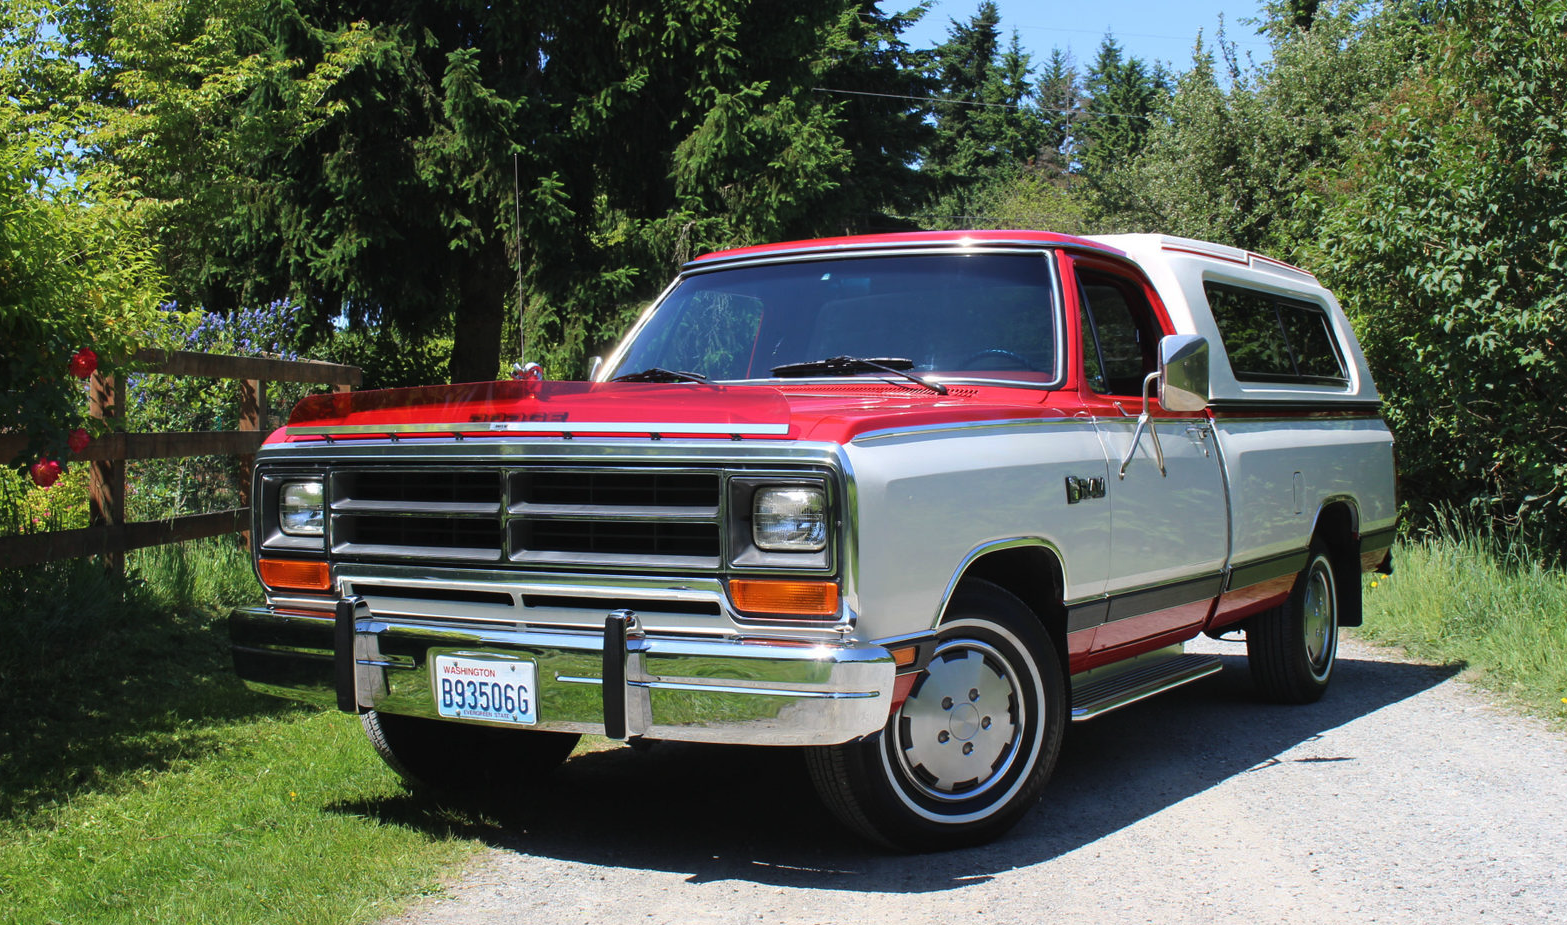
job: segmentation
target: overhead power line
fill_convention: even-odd
[[[932,97],[923,97],[875,92],[815,87],[813,91],[826,93],[896,99],[969,106],[1011,109],[1020,109],[1016,104],[993,103]]]
[[[1026,24],[1012,25],[1012,30],[1045,31],[1053,33],[1073,33],[1088,36],[1108,36],[1115,39],[1163,39],[1174,42],[1197,42],[1196,33],[1185,36],[1175,36],[1175,34],[1153,33],[1149,31],[1118,31],[1114,28],[1068,28],[1063,25],[1031,25]],[[1269,42],[1254,41],[1254,39],[1231,39],[1225,35],[1224,43],[1231,45],[1248,45],[1257,49],[1269,49]],[[869,22],[886,22],[866,13],[859,13],[860,18]]]
[[[1187,36],[1130,32],[1118,32],[1112,29],[1101,31],[1086,29],[1075,29],[1053,26],[1024,25],[1013,26],[1013,28],[1024,30],[1069,33],[1108,35],[1115,38],[1143,38],[1195,42],[1196,35]],[[1232,40],[1226,37],[1226,43],[1254,47],[1270,47],[1268,42],[1248,40]]]
[[[999,108],[1018,110],[1025,108],[1016,104],[994,103],[934,97],[928,97],[842,89],[814,87],[813,92],[904,100],[952,105]],[[1039,106],[1035,108],[1041,111],[1102,117],[1115,117],[1135,119],[1151,119],[1151,115],[1106,112],[1067,108]]]
[[[1019,30],[1104,36],[1115,38],[1143,38],[1176,41],[1195,41],[1196,35],[1184,35],[1125,32],[1109,27],[1103,30],[1072,28],[1050,25],[1016,24],[1008,28]],[[1245,39],[1230,39],[1226,37],[1226,44],[1264,48],[1271,47],[1269,42]],[[871,22],[876,22],[875,17],[865,13],[859,13],[861,18]]]

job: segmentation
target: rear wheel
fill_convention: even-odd
[[[1298,577],[1287,602],[1281,606],[1253,617],[1246,633],[1249,665],[1258,690],[1267,698],[1282,703],[1302,704],[1317,701],[1328,687],[1336,658],[1339,606],[1337,579],[1329,552],[1318,540],[1310,548],[1306,567]]]
[[[578,734],[501,728],[449,722],[371,711],[360,717],[366,736],[380,757],[412,786],[456,793],[505,793],[535,780],[567,759],[580,738]]]
[[[959,588],[938,631],[936,651],[902,706],[891,717],[880,735],[868,740],[812,749],[807,752],[814,783],[828,806],[847,824],[874,841],[903,850],[938,850],[989,841],[1010,828],[1036,801],[1054,765],[1066,720],[1064,679],[1055,648],[1034,614],[1016,597],[989,582],[972,581]]]

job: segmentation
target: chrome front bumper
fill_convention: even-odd
[[[626,612],[608,615],[604,633],[446,624],[376,617],[362,600],[340,601],[336,615],[278,611],[268,607],[237,608],[229,618],[236,671],[251,689],[357,712],[368,710],[436,718],[432,673],[435,655],[531,661],[537,665],[538,723],[519,728],[730,744],[799,745],[834,744],[873,734],[886,724],[896,668],[885,647],[770,640],[644,635]]]

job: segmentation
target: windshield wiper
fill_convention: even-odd
[[[608,381],[617,382],[636,382],[659,383],[693,382],[702,383],[706,382],[708,377],[698,373],[683,371],[676,371],[658,367],[653,367],[637,372],[624,374],[613,377]]]
[[[814,361],[786,364],[771,368],[772,375],[780,377],[808,376],[819,373],[838,374],[849,374],[861,372],[882,372],[901,377],[942,395],[948,394],[948,390],[943,384],[930,382],[904,371],[913,367],[914,362],[906,358],[864,358],[845,356],[839,356]]]

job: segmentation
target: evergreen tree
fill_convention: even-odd
[[[1083,90],[1077,70],[1069,55],[1056,47],[1052,51],[1043,68],[1033,93],[1040,124],[1037,160],[1038,168],[1054,175],[1064,175],[1072,169],[1077,132],[1084,117],[1081,108]]]
[[[1032,145],[1025,163],[1018,169],[983,188],[983,210],[994,226],[1033,228],[1071,233],[1086,233],[1089,229],[1084,199],[1079,191],[1073,161],[1076,129],[1081,123],[1082,85],[1069,57],[1056,48],[1051,54],[1038,81],[1031,87],[1030,100],[1020,112],[1022,124]]]
[[[952,19],[947,41],[933,50],[933,69],[941,104],[936,108],[936,133],[925,158],[925,168],[945,193],[968,185],[999,162],[993,132],[998,120],[987,109],[1001,104],[1001,100],[990,98],[998,92],[999,12],[992,0],[982,0],[975,14],[964,23]]]
[[[865,0],[842,11],[840,29],[829,44],[820,81],[823,88],[839,97],[837,130],[854,165],[852,182],[847,182],[831,200],[830,214],[824,215],[823,230],[846,233],[874,230],[905,230],[913,227],[906,215],[929,196],[929,174],[921,172],[918,165],[934,134],[930,121],[932,107],[926,100],[938,92],[936,81],[924,71],[921,53],[910,48],[901,35],[926,13],[923,6],[905,12],[883,13],[875,0]]]
[[[681,0],[493,4],[462,0],[196,0],[172,10],[159,0],[126,0],[79,38],[78,49],[96,55],[106,108],[94,171],[106,184],[137,190],[158,221],[176,293],[216,309],[292,295],[312,307],[319,330],[341,312],[352,323],[430,332],[448,325],[454,339],[452,377],[494,377],[502,343],[514,343],[519,258],[533,354],[559,373],[579,370],[583,353],[616,337],[629,314],[666,279],[672,263],[705,247],[842,228],[897,200],[898,177],[909,173],[921,130],[917,107],[859,105],[891,130],[884,151],[864,132],[851,142],[837,132],[853,103],[816,91],[836,69],[870,72],[898,87],[896,34],[910,19],[864,20],[859,0],[807,0],[787,5]],[[875,158],[886,175],[859,198],[839,197],[857,156]],[[522,207],[512,205],[514,176]]]
[[[1086,76],[1084,86],[1088,116],[1081,129],[1078,155],[1084,173],[1090,176],[1107,174],[1119,166],[1129,163],[1142,152],[1146,138],[1169,95],[1169,79],[1161,65],[1150,66],[1138,57],[1126,57],[1112,35],[1106,35]]]
[[[1032,56],[1023,50],[1018,34],[1014,29],[1007,47],[1001,54],[986,93],[987,101],[999,104],[986,110],[983,115],[988,124],[986,134],[991,138],[997,165],[1024,164],[1037,157],[1044,135],[1041,114],[1032,107],[1034,90]]]
[[[1039,160],[1046,137],[1046,114],[1036,107],[1032,60],[1014,30],[1004,49],[1000,42],[999,15],[994,4],[985,1],[965,24],[953,21],[948,40],[930,52],[942,102],[935,110],[936,133],[922,166],[938,192],[932,206],[932,224],[951,227],[993,224],[996,217],[984,214],[1008,186]]]

